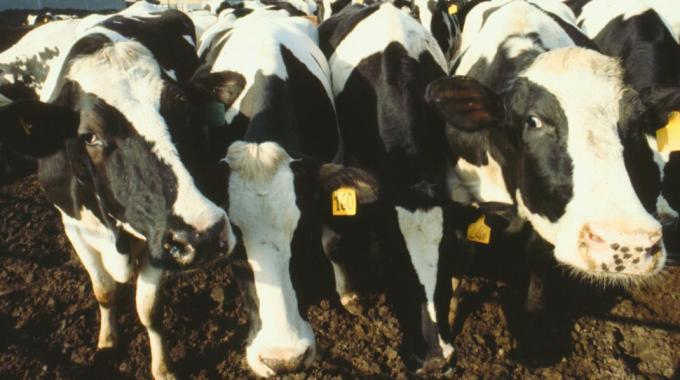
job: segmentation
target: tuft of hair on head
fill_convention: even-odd
[[[290,163],[292,159],[280,145],[274,142],[254,143],[250,143],[238,141],[231,144],[223,161],[227,163],[232,171],[236,172],[244,179],[259,183],[267,182],[275,175],[281,165]]]

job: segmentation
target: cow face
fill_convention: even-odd
[[[271,376],[275,374],[300,370],[307,367],[315,357],[315,337],[310,325],[301,315],[297,296],[291,276],[294,240],[302,214],[296,196],[294,175],[290,166],[292,159],[278,144],[271,142],[259,144],[255,143],[235,142],[230,147],[225,159],[231,170],[228,183],[230,201],[229,212],[233,222],[241,232],[248,263],[253,277],[246,288],[251,289],[245,296],[252,300],[252,313],[251,324],[253,331],[247,350],[247,361],[252,370],[260,376]]]
[[[652,155],[643,136],[646,127],[641,116],[643,109],[637,95],[623,85],[622,70],[616,61],[592,51],[578,48],[556,49],[541,55],[514,81],[502,100],[479,84],[471,85],[469,79],[445,79],[431,84],[428,90],[428,100],[446,120],[450,144],[468,161],[474,161],[474,155],[482,156],[503,141],[507,146],[501,150],[503,179],[500,183],[515,201],[521,216],[530,222],[541,237],[555,246],[554,252],[556,259],[581,273],[596,278],[614,280],[640,279],[658,272],[664,265],[666,253],[661,240],[661,226],[652,216],[658,191],[646,189],[638,180],[643,173],[653,173],[658,186],[658,170],[654,167]],[[471,135],[480,140],[479,148],[458,145]],[[494,186],[492,178],[481,175],[479,179],[483,184]]]
[[[70,149],[68,153],[71,166],[76,168],[81,182],[88,183],[94,191],[107,226],[113,230],[123,226],[146,240],[152,265],[178,269],[193,266],[221,252],[228,252],[234,245],[234,238],[225,212],[203,196],[194,183],[185,163],[190,160],[191,142],[187,140],[190,110],[182,93],[173,83],[161,75],[160,68],[148,50],[136,42],[104,43],[92,53],[73,59],[58,90],[55,102],[51,105],[35,102],[32,107],[12,108],[15,120],[28,120],[4,126],[7,145],[49,160],[49,154],[63,148],[63,139],[73,137],[79,140],[78,149]],[[58,123],[48,114],[58,115],[64,123]],[[31,114],[41,112],[47,116],[40,117]]]

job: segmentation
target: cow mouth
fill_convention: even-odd
[[[627,244],[606,239],[597,234],[590,226],[585,225],[579,234],[578,245],[579,254],[585,263],[589,274],[618,277],[647,276],[655,274],[659,269],[664,250],[661,235],[647,238],[655,242],[646,246],[638,244]]]

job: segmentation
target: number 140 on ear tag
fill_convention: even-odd
[[[332,194],[332,216],[352,216],[356,215],[357,210],[356,193],[354,189],[346,187],[342,187],[335,190]]]

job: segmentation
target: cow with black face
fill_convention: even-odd
[[[228,211],[242,238],[245,256],[238,249],[238,279],[250,310],[251,331],[246,350],[246,359],[251,369],[259,376],[270,376],[304,369],[315,359],[316,347],[314,333],[305,316],[301,288],[322,286],[317,283],[304,286],[302,282],[312,274],[301,272],[301,263],[314,256],[324,260],[321,248],[320,225],[321,200],[330,198],[330,194],[321,196],[321,185],[326,179],[348,169],[328,164],[337,154],[340,144],[327,62],[317,45],[317,33],[312,23],[304,17],[290,17],[288,12],[269,7],[254,9],[247,6],[240,9],[223,11],[221,19],[204,36],[199,52],[205,63],[196,73],[192,81],[196,92],[205,94],[213,103],[209,109],[217,112],[206,118],[213,121],[209,138],[215,157],[225,157],[226,164],[213,170],[229,202]]]
[[[447,362],[453,351],[447,317],[451,292],[451,259],[456,249],[456,228],[470,221],[447,198],[445,192],[445,165],[448,155],[442,122],[429,110],[423,99],[427,83],[446,75],[448,68],[447,61],[437,42],[422,25],[390,3],[369,6],[351,5],[322,24],[319,29],[321,48],[329,59],[338,118],[344,145],[344,163],[367,171],[378,180],[365,183],[365,188],[374,190],[358,200],[363,211],[353,219],[331,220],[325,223],[323,241],[326,254],[332,259],[336,277],[336,288],[344,305],[349,306],[357,296],[347,263],[355,261],[357,255],[367,256],[371,242],[376,242],[388,279],[384,285],[393,302],[404,333],[402,349],[409,358],[409,366],[414,369],[439,367]]]
[[[641,94],[643,102],[649,107],[651,117],[659,120],[647,132],[647,139],[651,149],[655,152],[655,159],[662,174],[661,194],[657,206],[659,218],[669,231],[664,238],[669,244],[678,245],[678,220],[680,208],[680,152],[659,148],[656,139],[657,129],[665,126],[669,121],[669,115],[680,114],[680,48],[671,26],[665,19],[667,15],[657,13],[650,2],[639,0],[611,1],[602,0],[572,1],[567,2],[578,14],[577,24],[597,45],[602,52],[608,55],[620,58],[625,71],[624,80]]]
[[[661,225],[654,219],[659,193],[659,173],[644,134],[650,123],[639,95],[625,84],[623,70],[618,61],[591,50],[577,47],[573,28],[566,29],[550,13],[524,1],[500,1],[498,6],[482,22],[470,23],[469,16],[466,25],[482,25],[477,33],[463,34],[476,39],[461,57],[456,74],[467,74],[434,82],[428,87],[427,98],[431,105],[447,122],[446,130],[449,146],[460,155],[450,178],[453,198],[466,203],[502,202],[517,208],[519,219],[530,222],[533,232],[527,251],[531,275],[527,304],[528,311],[536,311],[542,308],[542,279],[553,259],[582,276],[600,282],[636,283],[657,274],[664,266],[667,255],[661,237]]]
[[[117,339],[114,304],[118,283],[128,282],[137,271],[136,301],[138,314],[149,335],[152,361],[151,368],[154,378],[173,378],[165,351],[158,316],[157,296],[164,269],[193,268],[233,249],[235,241],[226,213],[201,194],[189,170],[196,168],[197,150],[192,139],[192,108],[174,77],[187,79],[199,62],[193,49],[193,27],[187,17],[175,10],[131,17],[121,12],[88,28],[59,59],[61,65],[50,71],[43,100],[18,101],[0,109],[0,140],[15,150],[39,158],[39,181],[61,214],[66,234],[89,274],[100,309],[101,325],[97,347],[102,349],[115,346]]]

